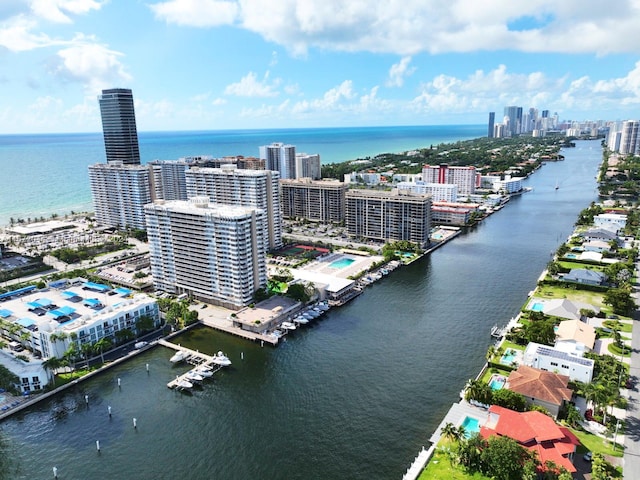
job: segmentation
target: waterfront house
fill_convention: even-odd
[[[571,400],[573,391],[568,388],[569,376],[563,375],[531,367],[524,365],[520,365],[517,370],[511,372],[507,380],[504,388],[511,390],[524,396],[528,406],[535,405],[545,408],[556,419],[563,405]]]
[[[569,273],[565,274],[562,278],[563,281],[568,282],[572,282],[589,285],[602,285],[607,281],[607,277],[604,273],[593,270],[587,269],[571,269]]]
[[[556,340],[555,347],[569,353],[573,353],[581,357],[584,352],[592,351],[595,344],[596,336],[595,327],[579,320],[566,320],[559,323],[556,333]]]
[[[531,367],[546,371],[563,374],[568,376],[570,380],[586,383],[590,383],[593,377],[594,363],[593,359],[583,358],[576,354],[572,354],[559,348],[530,342],[524,352],[522,364]]]
[[[600,241],[609,242],[612,240],[617,240],[617,236],[616,233],[610,231],[602,228],[591,228],[583,232],[579,235],[586,241],[594,241],[598,240]]]
[[[611,252],[611,247],[609,243],[601,240],[593,240],[582,243],[582,247],[585,252],[595,252],[600,253]]]
[[[578,439],[569,429],[557,425],[553,419],[541,412],[533,411],[520,413],[506,408],[494,405],[489,408],[489,418],[480,431],[480,435],[485,439],[495,435],[505,436],[511,438],[527,449],[536,453],[541,466],[539,468],[544,471],[546,463],[550,461],[572,473],[576,471],[573,461],[576,448],[580,443]]]
[[[610,213],[605,213],[594,216],[593,222],[595,226],[599,228],[603,228],[617,233],[624,229],[626,225],[627,219],[627,215],[622,214]]]
[[[582,316],[579,310],[586,309],[591,310],[596,313],[600,312],[600,308],[596,306],[583,302],[572,301],[567,299],[549,299],[538,297],[533,297],[529,303],[528,310],[541,311],[546,315],[572,320],[580,320]]]

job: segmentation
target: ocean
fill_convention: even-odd
[[[297,153],[320,154],[322,164],[339,162],[372,156],[382,153],[397,152],[486,136],[486,125],[436,125],[432,126],[325,128],[157,132],[138,132],[142,163],[156,159],[171,160],[193,155],[210,155],[216,157],[241,155],[258,157],[260,146],[278,142],[295,145]],[[63,215],[71,212],[89,211],[93,209],[88,176],[88,165],[106,162],[102,133],[74,134],[0,135],[0,177],[2,184],[0,191],[0,225],[7,225],[11,220],[47,218],[54,214]]]

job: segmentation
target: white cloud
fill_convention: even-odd
[[[225,105],[227,102],[227,100],[223,98],[215,98],[211,103],[211,105],[215,107]]]
[[[39,48],[64,44],[67,42],[52,39],[44,33],[32,33],[37,26],[37,22],[24,16],[16,16],[0,24],[0,46],[6,47],[9,50],[15,52],[27,51]]]
[[[234,1],[210,0],[171,0],[150,5],[150,6],[156,17],[169,23],[174,23],[180,25],[200,27],[210,27],[231,24],[236,20],[240,6]]]
[[[378,52],[411,55],[421,52],[433,53],[508,50],[531,52],[594,53],[640,52],[640,3],[636,0],[618,0],[614,6],[598,0],[530,0],[524,3],[505,0],[454,0],[444,3],[440,0],[390,0],[386,2],[375,2],[371,0],[280,0],[171,0],[150,5],[157,17],[171,23],[200,27],[224,25],[236,25],[263,36],[267,40],[283,46],[294,54],[304,55],[310,47],[333,50]]]
[[[254,72],[250,72],[238,82],[228,85],[225,89],[224,94],[245,97],[273,97],[278,95],[278,93],[275,89],[280,81],[276,80],[273,84],[268,84],[269,76],[268,71],[262,81],[257,80],[256,74]]]
[[[58,59],[53,65],[52,73],[66,80],[82,83],[89,92],[98,93],[101,89],[120,84],[125,84],[131,82],[131,77],[126,71],[119,59],[123,54],[109,49],[105,46],[94,43],[79,43],[58,51]]]
[[[411,57],[403,57],[399,63],[392,65],[389,71],[389,77],[386,84],[391,87],[401,87],[404,83],[404,78],[411,75],[416,71],[415,67],[410,67]]]
[[[31,9],[34,15],[45,20],[57,23],[73,23],[68,14],[85,14],[92,10],[99,10],[105,2],[96,0],[31,0]]]

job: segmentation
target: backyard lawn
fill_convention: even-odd
[[[544,285],[539,287],[538,287],[534,295],[536,297],[551,299],[564,299],[591,304],[604,310],[607,311],[611,308],[602,303],[604,293],[584,290],[577,290],[555,286]]]
[[[453,466],[449,460],[447,454],[438,448],[434,453],[432,458],[423,472],[418,478],[420,480],[491,480],[487,477],[478,473],[472,475],[465,473],[461,466],[457,465]],[[443,441],[439,444],[442,445]]]

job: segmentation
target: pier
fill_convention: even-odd
[[[183,352],[187,355],[184,360],[185,362],[194,366],[204,366],[210,368],[213,374],[223,368],[222,366],[214,363],[214,357],[170,342],[161,339],[158,340],[158,344],[174,350]],[[178,387],[179,383],[184,380],[190,381],[188,377],[188,371],[182,375],[178,376],[167,384],[167,387],[172,389]]]

